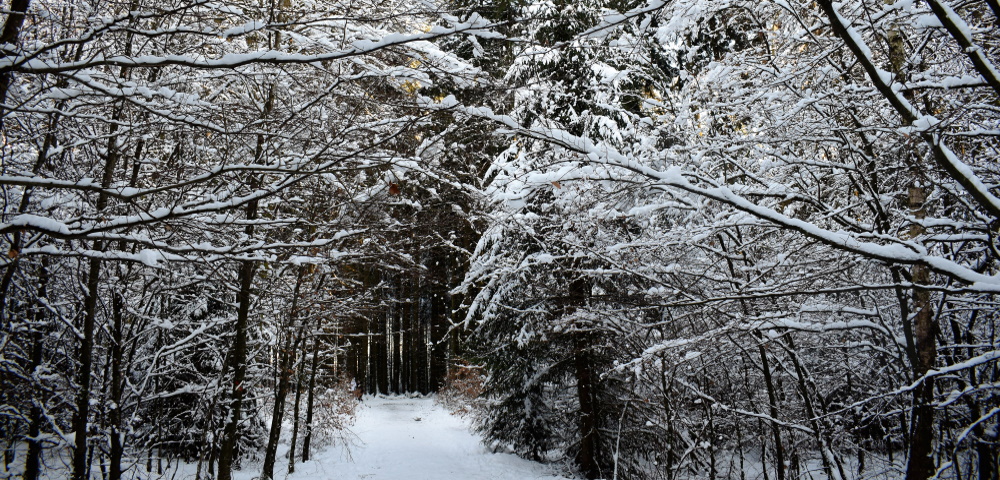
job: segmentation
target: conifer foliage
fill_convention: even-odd
[[[510,146],[497,158],[491,187],[491,223],[477,247],[465,288],[475,295],[467,315],[489,374],[482,430],[491,438],[529,455],[572,459],[588,478],[770,477],[784,480],[816,469],[827,478],[868,477],[891,471],[908,478],[991,478],[996,472],[995,341],[997,155],[995,102],[996,10],[992,5],[943,2],[712,2],[679,0],[628,4],[520,3],[521,47],[504,78],[518,90],[509,106],[489,110],[456,104],[467,115],[495,120]]]

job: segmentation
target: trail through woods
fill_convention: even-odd
[[[317,449],[309,462],[297,463],[295,473],[288,474],[287,443],[280,446],[275,472],[275,480],[570,480],[556,472],[553,467],[522,459],[512,454],[492,453],[470,429],[468,422],[448,412],[432,398],[408,398],[404,397],[368,398],[358,407],[356,421],[347,436],[347,442]],[[196,476],[196,464],[182,463],[167,464],[162,473],[148,472],[138,463],[125,471],[125,479],[174,480],[193,480]],[[43,471],[42,480],[67,479],[69,456],[49,461],[50,466]],[[234,480],[259,480],[261,472],[260,462],[250,461],[233,473]],[[94,467],[90,479],[102,479],[101,471]]]
[[[567,478],[553,472],[551,467],[528,461],[509,454],[493,454],[470,429],[466,422],[448,412],[430,398],[393,397],[389,398],[366,398],[358,413],[356,424],[352,429],[355,434],[353,444],[346,449],[338,446],[318,452],[314,460],[297,466],[296,473],[289,476],[290,480],[326,480],[330,479],[353,480],[538,480]]]
[[[146,1],[0,0],[0,480],[149,480],[542,479],[577,473],[586,478],[765,480],[1000,480],[1000,0],[726,0]],[[486,443],[514,452],[565,459],[565,470],[492,453],[463,421],[428,399],[383,398],[366,401],[349,431],[338,428],[353,407],[352,380],[365,392],[433,392],[445,385],[464,395],[489,394],[476,412]],[[307,445],[311,459],[287,475],[296,444]]]

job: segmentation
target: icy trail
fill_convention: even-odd
[[[566,478],[553,472],[550,467],[521,459],[510,454],[492,454],[469,429],[463,420],[450,414],[429,398],[366,398],[358,412],[356,424],[352,429],[358,438],[347,452],[340,446],[317,452],[313,460],[296,466],[296,472],[286,478],[290,480],[556,480]]]

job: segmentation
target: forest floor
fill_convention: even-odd
[[[432,398],[384,397],[367,397],[357,408],[355,424],[340,435],[341,440],[333,445],[317,448],[311,461],[297,463],[295,473],[288,475],[287,443],[279,445],[275,474],[275,480],[569,480],[553,466],[528,461],[507,453],[492,453],[471,430],[467,421],[450,413]],[[124,472],[124,478],[135,480],[192,480],[196,478],[197,465],[181,462],[168,463],[160,472],[147,472],[138,461]],[[41,480],[64,480],[69,478],[69,453],[53,458],[47,458]],[[259,480],[261,473],[260,461],[246,461],[242,468],[233,472],[233,480]],[[0,479],[22,470],[22,465],[13,465],[13,472],[6,472],[0,461]],[[91,478],[97,480],[103,478],[100,470],[94,467]]]
[[[297,465],[295,473],[286,478],[290,480],[422,480],[555,480],[568,478],[560,475],[552,467],[528,461],[513,455],[503,453],[493,454],[470,429],[466,421],[448,412],[431,398],[381,397],[366,397],[358,410],[356,422],[352,430],[356,436],[351,445],[331,447],[317,453],[313,460]]]
[[[547,465],[529,461],[507,453],[493,453],[470,428],[466,420],[449,412],[432,397],[369,397],[357,407],[354,425],[336,435],[340,439],[332,445],[316,448],[311,461],[297,463],[295,473],[288,475],[288,443],[279,445],[274,480],[572,480],[558,465]],[[131,480],[195,480],[198,465],[182,462],[168,462],[161,472],[147,472],[141,459],[133,459],[134,463],[127,468],[123,478]],[[718,463],[720,478],[765,479],[759,459],[747,458],[742,463],[731,456]],[[64,455],[46,458],[41,480],[64,480],[68,478],[70,457],[67,450]],[[905,466],[878,458],[871,458],[867,476],[878,478],[901,478]],[[234,480],[260,480],[261,462],[250,460],[233,473]],[[807,461],[801,478],[825,479],[818,459]],[[10,472],[5,471],[0,461],[0,479],[18,476],[23,466],[16,462]],[[856,458],[849,458],[846,467],[852,473],[857,471]],[[98,480],[104,477],[96,466],[90,478]],[[22,447],[16,456],[21,463],[24,453]],[[745,469],[742,475],[738,473],[741,466]]]

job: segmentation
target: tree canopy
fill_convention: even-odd
[[[826,478],[993,479],[1000,472],[997,315],[1000,289],[1000,7],[995,0],[745,0],[429,1],[258,0],[85,2],[10,0],[0,35],[0,185],[4,207],[0,230],[0,407],[5,474],[34,480],[59,457],[74,480],[101,475],[117,480],[153,470],[153,458],[197,463],[200,477],[228,480],[241,461],[261,457],[262,477],[272,478],[284,420],[293,424],[291,459],[307,458],[324,424],[316,403],[357,393],[430,393],[466,378],[482,382],[472,419],[489,444],[541,461],[565,461],[586,478],[777,478],[819,474]]]

